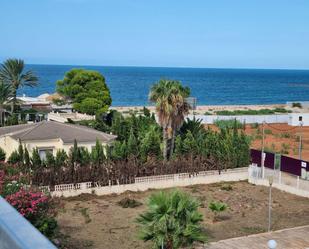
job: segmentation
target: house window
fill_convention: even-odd
[[[48,152],[52,154],[53,154],[53,148],[43,148],[39,149],[41,148],[38,149],[39,155],[41,160],[46,160],[46,155]]]

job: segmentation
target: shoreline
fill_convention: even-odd
[[[244,110],[256,110],[267,109],[284,108],[289,109],[287,105],[288,104],[271,104],[259,105],[254,104],[250,105],[198,105],[194,111],[197,114],[203,114],[206,112],[213,112],[225,110],[227,111]],[[146,105],[144,106],[112,106],[108,109],[112,110],[116,110],[120,112],[139,111],[140,111],[145,107],[151,111],[151,112],[155,111],[155,106],[151,105],[152,106]]]

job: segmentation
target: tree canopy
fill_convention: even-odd
[[[80,69],[73,69],[66,73],[64,79],[57,81],[57,92],[64,97],[67,101],[72,103],[74,109],[80,112],[85,113],[92,115],[103,113],[107,111],[112,102],[109,89],[105,82],[105,78],[99,72],[95,71]]]

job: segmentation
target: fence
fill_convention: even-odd
[[[219,172],[218,170],[204,171],[195,174],[183,173],[178,174],[162,175],[146,177],[139,177],[135,178],[135,182],[130,184],[123,184],[111,185],[111,181],[109,186],[101,186],[97,183],[92,184],[89,182],[73,184],[67,184],[55,185],[55,191],[51,192],[51,196],[61,196],[66,197],[77,196],[83,193],[93,193],[99,195],[106,195],[115,193],[118,194],[122,193],[126,191],[144,191],[150,189],[159,189],[193,185],[196,184],[207,184],[214,183],[222,181],[233,181],[248,180],[248,169],[246,166],[245,168],[228,169],[228,170]]]
[[[201,120],[203,124],[213,124],[218,120],[238,120],[239,122],[248,124],[255,123],[262,124],[263,122],[270,123],[288,123],[289,121],[289,114],[272,114],[270,115],[235,115],[231,116],[219,115],[188,115],[188,118],[192,120],[193,118],[194,117]]]
[[[271,178],[273,181],[272,186],[283,191],[300,196],[307,197],[309,198],[309,181],[302,179],[298,176],[280,171],[281,170],[275,170],[267,168],[264,169],[264,177],[262,173],[262,168],[255,165],[250,165],[249,168],[248,181],[253,184],[267,186],[269,186],[269,179]]]
[[[304,179],[309,179],[309,162],[307,161],[297,159],[277,154],[280,158],[278,165],[279,170],[286,173],[292,174],[296,176],[299,176]],[[276,165],[276,155],[273,153],[268,152],[264,152],[263,156],[264,164],[265,168],[275,169]],[[261,167],[262,162],[261,158],[263,153],[259,150],[252,149],[250,150],[251,158],[251,162],[259,167]]]

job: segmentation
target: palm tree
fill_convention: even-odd
[[[200,224],[202,220],[202,214],[198,212],[199,203],[196,199],[191,197],[188,193],[176,191],[170,193],[162,191],[151,195],[148,204],[148,210],[137,218],[137,222],[141,225],[141,239],[145,241],[153,241],[153,248],[177,249],[178,248],[192,245],[194,241],[202,242],[206,242],[206,236],[202,231]]]
[[[10,102],[13,96],[13,93],[11,85],[0,82],[0,125],[3,125],[3,120],[4,122],[3,116],[4,104]]]
[[[156,103],[156,110],[159,123],[163,130],[163,156],[165,160],[169,158],[172,152],[175,136],[175,132],[180,128],[183,123],[185,115],[189,114],[188,113],[189,107],[185,99],[190,95],[190,89],[187,87],[183,87],[180,82],[176,81],[168,80],[161,80],[152,86],[149,96],[149,100]],[[168,142],[172,139],[172,143],[170,148],[168,148]]]
[[[0,72],[0,81],[1,81],[7,84],[11,84],[13,93],[12,106],[12,110],[10,111],[14,112],[14,109],[17,101],[16,100],[16,96],[18,88],[25,86],[29,86],[31,87],[36,86],[38,82],[38,78],[37,77],[31,70],[24,72],[24,61],[19,59],[8,59],[1,65]]]

